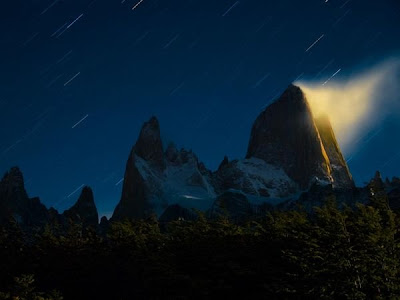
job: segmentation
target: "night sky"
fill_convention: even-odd
[[[159,119],[164,143],[174,141],[178,146],[192,149],[209,168],[215,170],[225,155],[234,158],[244,158],[252,124],[258,114],[292,82],[299,78],[325,80],[340,69],[339,78],[400,53],[400,3],[396,0],[367,1],[355,0],[270,1],[264,0],[141,0],[12,0],[1,4],[0,15],[0,172],[4,173],[15,164],[23,170],[29,196],[39,196],[44,204],[55,207],[61,212],[75,203],[82,185],[92,186],[100,214],[110,215],[120,197],[125,164],[132,146],[136,140],[142,123],[155,114]],[[363,185],[379,168],[384,176],[400,175],[400,119],[394,114],[386,117],[374,130],[361,133],[351,154],[344,151],[345,157],[352,157],[349,167],[358,185]]]

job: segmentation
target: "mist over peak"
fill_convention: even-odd
[[[303,90],[316,118],[322,114],[328,115],[337,136],[339,143],[345,152],[349,153],[355,150],[356,145],[355,141],[360,139],[373,129],[379,128],[386,117],[392,114],[399,114],[400,102],[399,86],[400,80],[399,74],[400,68],[400,58],[396,57],[384,61],[373,66],[351,74],[345,74],[345,70],[338,70],[334,76],[324,81],[312,81],[302,80],[294,83]]]

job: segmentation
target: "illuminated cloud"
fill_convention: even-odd
[[[336,77],[329,81],[313,82],[304,80],[293,83],[302,88],[311,107],[315,117],[321,114],[328,114],[339,143],[345,152],[351,151],[355,145],[355,141],[359,139],[369,131],[377,127],[387,113],[400,113],[399,96],[400,78],[397,76],[400,69],[400,59],[392,59],[363,71],[349,76],[344,79]]]

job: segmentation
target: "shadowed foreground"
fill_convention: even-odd
[[[311,299],[393,299],[399,296],[400,286],[399,219],[393,211],[389,209],[384,196],[374,196],[369,205],[357,205],[355,209],[346,208],[338,210],[332,198],[323,208],[316,208],[313,214],[297,211],[271,213],[264,217],[240,224],[233,224],[223,217],[218,220],[210,221],[201,216],[195,221],[178,221],[160,225],[156,220],[113,222],[106,228],[96,230],[72,223],[66,228],[53,224],[35,233],[23,233],[15,223],[0,229],[0,292],[0,299],[194,299],[222,297],[226,298]]]

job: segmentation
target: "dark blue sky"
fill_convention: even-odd
[[[122,185],[115,185],[123,176],[126,160],[143,122],[154,114],[160,119],[164,142],[174,141],[177,145],[192,149],[209,168],[215,169],[226,153],[231,158],[239,158],[245,155],[252,123],[259,112],[291,82],[299,76],[324,80],[341,67],[341,76],[354,71],[354,67],[373,64],[400,52],[400,5],[397,0],[368,1],[354,0],[271,1],[261,0],[144,0],[132,11],[138,0],[14,0],[2,3],[0,14],[0,171],[4,172],[13,165],[20,166],[25,176],[28,193],[32,196],[39,196],[47,206],[54,206],[61,211],[73,204],[79,193],[68,196],[83,184],[90,185],[94,190],[96,202],[101,214],[110,214],[119,200]],[[400,175],[399,118],[390,115],[379,127],[379,133],[371,139],[368,135],[359,138],[365,139],[350,162],[350,168],[358,184],[368,180],[376,169],[381,169],[384,176]],[[323,33],[323,38],[309,51],[304,51]],[[71,128],[86,116],[81,123]],[[355,153],[344,153],[348,157]]]

